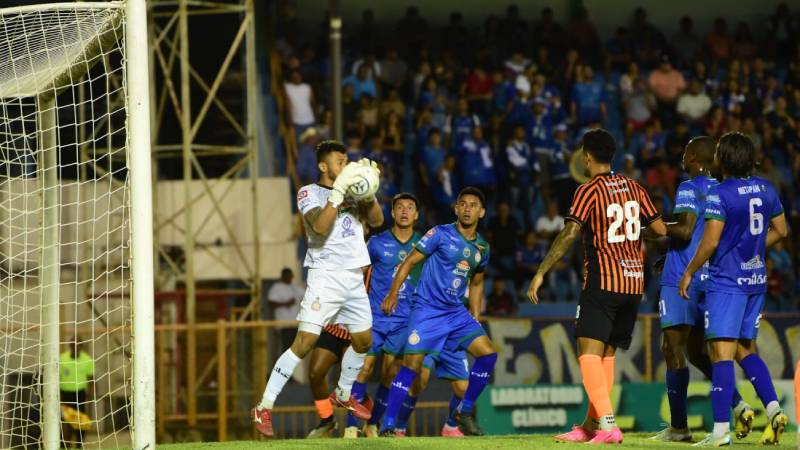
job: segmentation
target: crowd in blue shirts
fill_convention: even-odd
[[[669,218],[677,186],[685,176],[680,167],[682,150],[691,137],[703,134],[717,136],[732,130],[741,130],[753,138],[761,154],[760,174],[776,184],[795,231],[800,229],[800,198],[795,180],[800,177],[798,126],[800,119],[800,31],[797,12],[782,4],[769,17],[761,36],[754,36],[750,23],[742,22],[731,33],[724,18],[717,18],[707,36],[697,36],[691,16],[682,18],[677,32],[669,38],[647,20],[647,12],[640,8],[604,42],[598,34],[586,10],[577,9],[563,26],[548,7],[535,19],[522,17],[517,7],[510,4],[504,16],[489,16],[477,30],[466,26],[463,15],[455,11],[444,26],[431,26],[417,7],[411,7],[392,27],[377,19],[373,10],[364,11],[361,23],[345,27],[343,92],[344,132],[350,158],[370,157],[382,165],[382,185],[378,196],[385,201],[402,190],[416,193],[425,205],[421,228],[453,219],[451,206],[460,187],[473,184],[487,194],[488,210],[483,226],[493,246],[493,275],[507,280],[506,289],[513,296],[525,287],[527,274],[537,265],[554,234],[536,229],[542,217],[565,216],[577,183],[570,174],[569,161],[584,130],[602,126],[614,134],[620,147],[613,168],[645,184],[660,210]],[[312,145],[331,134],[329,67],[325,25],[315,37],[296,31],[304,28],[292,14],[277,19],[278,46],[283,58],[285,74],[297,73],[314,91],[317,121],[314,133],[299,134],[298,177],[304,183],[317,179]],[[790,241],[770,253],[775,282],[768,307],[781,310],[795,308],[796,253]],[[580,248],[556,269],[551,292],[573,293],[580,279]],[[658,281],[652,271],[648,275],[648,302],[655,305]]]

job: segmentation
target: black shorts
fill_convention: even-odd
[[[75,392],[60,390],[60,403],[63,405],[68,406],[76,410],[84,411],[85,412],[87,408],[86,402],[87,398],[86,390],[74,391]]]
[[[316,347],[327,350],[336,355],[339,360],[341,360],[343,353],[350,344],[350,340],[337,337],[323,329],[316,343]]]
[[[581,292],[576,318],[575,337],[583,337],[598,340],[617,348],[628,349],[631,343],[633,331],[637,318],[638,311],[642,296],[637,294],[622,294],[596,289],[588,289]]]

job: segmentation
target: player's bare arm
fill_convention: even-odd
[[[667,229],[667,236],[671,238],[683,241],[690,241],[692,236],[693,231],[697,221],[697,216],[690,212],[677,214],[677,222],[665,224]]]
[[[700,269],[711,257],[717,249],[725,223],[719,220],[709,219],[705,221],[704,233],[702,239],[694,256],[688,265],[685,271],[679,286],[679,293],[684,299],[688,299],[688,291],[692,277],[696,271]]]
[[[414,267],[425,259],[427,256],[415,249],[410,253],[399,267],[393,279],[392,285],[386,297],[382,302],[381,309],[387,316],[392,314],[396,308],[398,300],[397,298],[400,288]]]
[[[473,275],[470,281],[470,288],[468,297],[468,301],[470,313],[476,320],[479,320],[482,306],[484,287],[484,281],[485,277],[484,271]]]
[[[662,219],[658,218],[648,225],[645,229],[643,235],[645,240],[653,240],[658,239],[662,237],[668,236],[668,227]]]
[[[371,201],[359,203],[359,212],[362,219],[365,220],[370,227],[375,228],[380,227],[384,221],[384,215],[379,203],[376,199],[372,199]]]
[[[304,224],[307,229],[311,230],[316,234],[324,237],[329,235],[332,230],[339,211],[329,202],[322,207],[313,208],[303,215]]]
[[[572,246],[580,235],[581,227],[578,223],[571,221],[567,221],[563,230],[558,234],[551,247],[530,284],[528,292],[528,298],[534,304],[538,303],[538,290],[543,283],[544,277],[554,264],[560,260]]]
[[[771,219],[766,241],[766,246],[767,248],[784,239],[788,236],[788,229],[784,214],[781,214]]]

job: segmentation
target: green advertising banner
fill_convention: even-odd
[[[478,400],[477,412],[482,426],[487,434],[497,435],[502,434],[553,433],[567,430],[571,425],[582,423],[586,413],[587,402],[582,385],[532,385],[500,386],[490,385]],[[653,432],[661,430],[669,420],[669,409],[664,383],[624,383],[614,387],[612,401],[617,423],[623,431]],[[692,382],[689,386],[689,426],[693,429],[710,429],[713,424],[709,394],[710,382]],[[756,410],[755,429],[760,430],[766,425],[764,410],[749,382],[740,382],[738,388],[744,399]],[[794,402],[792,381],[775,381],[779,398],[787,413],[793,416]]]

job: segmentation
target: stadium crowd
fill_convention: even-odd
[[[513,314],[550,241],[560,231],[576,185],[569,171],[570,156],[584,130],[601,126],[613,132],[620,146],[614,164],[616,170],[643,182],[666,218],[670,217],[677,185],[686,177],[681,168],[682,151],[689,138],[700,135],[718,136],[737,129],[752,137],[760,154],[759,174],[770,180],[779,191],[796,239],[800,226],[800,197],[795,180],[800,176],[800,16],[782,3],[769,17],[763,36],[755,36],[747,22],[730,24],[722,17],[714,19],[712,30],[704,37],[695,32],[692,17],[681,18],[678,32],[669,37],[648,21],[646,10],[639,8],[607,39],[601,39],[586,10],[578,10],[562,25],[546,7],[538,18],[524,18],[513,4],[502,17],[489,15],[478,30],[466,27],[463,15],[454,11],[444,27],[431,27],[418,8],[410,7],[393,28],[379,24],[372,10],[364,10],[361,23],[345,26],[344,71],[342,86],[344,137],[351,160],[366,156],[380,163],[382,171],[381,197],[388,211],[391,196],[403,190],[417,194],[425,204],[422,228],[454,219],[451,206],[460,187],[471,184],[485,191],[490,205],[481,230],[492,245],[491,289],[488,293],[487,314]],[[297,139],[296,176],[302,186],[318,179],[314,145],[332,135],[327,19],[313,37],[299,32],[302,28],[288,7],[276,23],[288,115]],[[789,240],[768,251],[768,310],[797,309],[798,262]],[[552,301],[577,301],[583,261],[577,248],[553,269],[543,298]],[[645,309],[653,311],[657,302],[658,274],[651,268],[661,251],[649,251]]]

